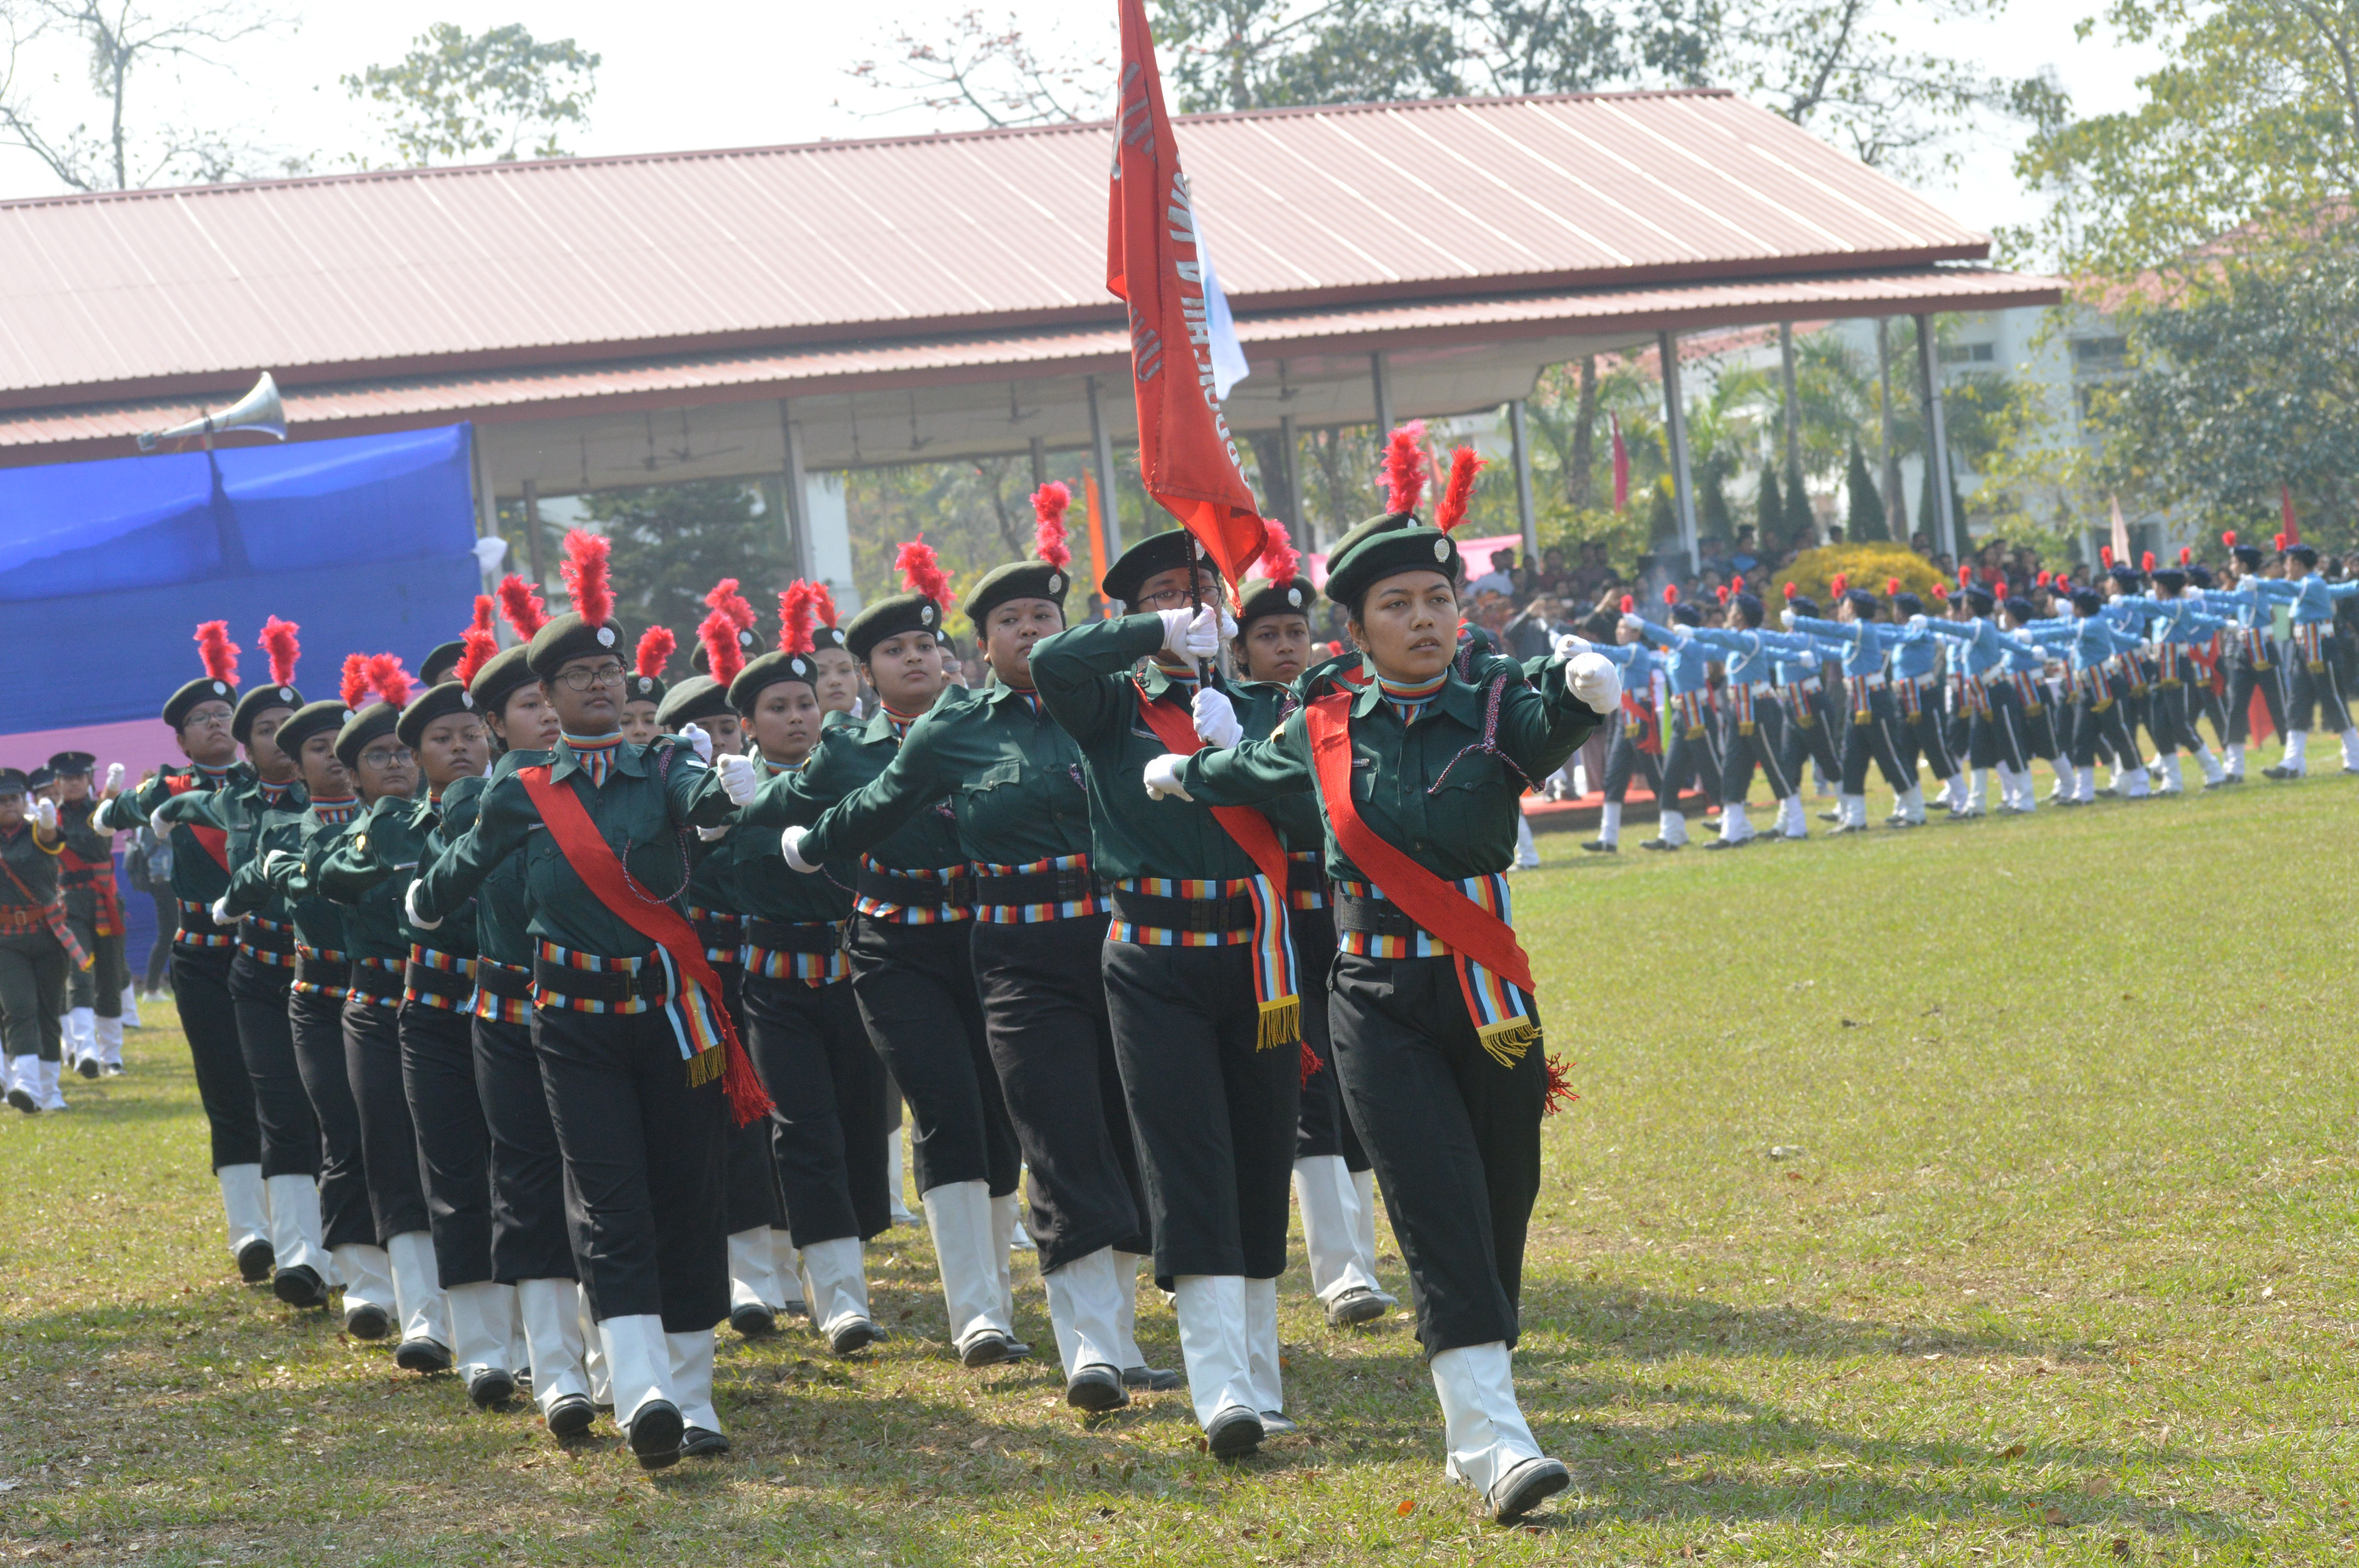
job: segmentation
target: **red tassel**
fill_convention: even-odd
[[[924,543],[921,533],[917,539],[902,544],[897,556],[896,568],[901,575],[904,590],[924,595],[946,610],[951,604],[951,597],[947,577],[940,567],[936,550]]]
[[[676,635],[668,628],[651,625],[640,637],[635,651],[635,673],[643,677],[660,678],[677,646]]]
[[[724,1060],[723,1085],[735,1127],[744,1128],[770,1114],[775,1107],[753,1067],[732,1023],[723,1019]]]
[[[272,684],[278,686],[292,686],[299,656],[299,625],[271,615],[260,632],[257,641],[268,654]]]
[[[229,640],[226,621],[211,621],[199,624],[194,637],[199,645],[202,665],[209,679],[234,687],[237,682],[239,647]]]
[[[1423,421],[1411,421],[1390,431],[1382,467],[1386,481],[1386,512],[1395,514],[1414,513],[1421,501],[1426,482],[1426,470],[1419,449],[1426,432]]]
[[[1071,557],[1067,542],[1068,532],[1064,518],[1071,500],[1070,488],[1060,481],[1052,481],[1041,485],[1032,495],[1036,514],[1036,556],[1061,572],[1069,567]]]
[[[561,567],[561,576],[572,598],[575,611],[592,627],[603,626],[612,619],[614,601],[609,575],[611,542],[603,537],[578,529],[569,531],[565,540],[566,558]]]
[[[1315,1075],[1321,1070],[1322,1065],[1317,1054],[1305,1040],[1299,1043],[1299,1074],[1301,1086],[1307,1087]]]
[[[397,709],[406,708],[410,698],[414,685],[412,677],[403,667],[399,655],[388,653],[371,656],[366,663],[366,680],[378,697]]]
[[[812,627],[814,588],[808,581],[797,579],[779,594],[781,627],[777,647],[779,652],[788,654],[807,654],[815,651]]]
[[[360,654],[347,654],[342,665],[341,674],[340,697],[343,706],[348,709],[356,711],[364,705],[369,690],[367,656]]]
[[[546,624],[549,617],[538,588],[515,574],[507,574],[497,586],[497,597],[501,613],[519,641],[527,642]]]
[[[1554,1116],[1564,1106],[1581,1098],[1570,1085],[1569,1073],[1571,1065],[1560,1055],[1550,1054],[1546,1059],[1548,1086],[1544,1109],[1544,1116]]]
[[[1464,521],[1477,474],[1485,464],[1473,449],[1468,446],[1460,446],[1452,450],[1450,473],[1435,514],[1435,524],[1444,532],[1451,531]]]

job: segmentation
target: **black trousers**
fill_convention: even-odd
[[[1828,780],[1841,776],[1841,761],[1832,737],[1837,731],[1822,688],[1820,692],[1793,691],[1799,703],[1799,715],[1782,700],[1777,755],[1781,768],[1799,789],[1810,763],[1815,761]]]
[[[1938,687],[1919,687],[1919,711],[1912,717],[1905,713],[1899,698],[1886,690],[1893,710],[1893,741],[1897,761],[1907,784],[1896,786],[1904,790],[1918,782],[1919,760],[1930,764],[1935,779],[1945,783],[1958,771],[1945,742]]]
[[[1295,1044],[1261,1050],[1251,947],[1151,946],[1109,940],[1103,945],[1103,971],[1116,1056],[1137,1145],[1158,1280],[1167,1291],[1180,1274],[1276,1278],[1286,1266],[1292,1159],[1299,1116],[1299,1050]]]
[[[731,1119],[719,1079],[690,1088],[672,1023],[662,1011],[633,1014],[594,1014],[539,1007],[532,1027],[550,1116],[563,1157],[565,1207],[577,1274],[587,1291],[594,1320],[659,1314],[667,1333],[708,1330],[728,1314],[730,1298],[723,1185],[725,1135]]]
[[[2201,743],[2192,728],[2189,687],[2183,681],[2175,685],[2156,684],[2150,690],[2148,701],[2148,728],[2158,755],[2171,756],[2181,751],[2196,752]]]
[[[1634,769],[1643,776],[1650,792],[1659,799],[1662,793],[1660,759],[1653,752],[1642,750],[1623,724],[1616,722],[1608,746],[1602,785],[1603,800],[1623,805]]]
[[[1984,687],[1989,712],[1971,712],[1964,755],[1970,767],[1978,771],[2002,765],[2019,772],[2027,772],[2031,752],[2025,744],[2019,725],[2020,705],[2012,686]]]
[[[319,1176],[324,1247],[361,1244],[375,1245],[378,1238],[371,1206],[360,1114],[352,1091],[339,998],[290,990],[288,1006],[290,1038],[297,1066],[320,1131],[321,1155]]]
[[[8,1057],[31,1056],[49,1063],[61,1061],[61,1015],[71,964],[64,948],[47,929],[0,936],[0,1040]],[[215,1165],[234,1162],[221,1160],[217,1137]]]
[[[297,1063],[288,1003],[292,969],[263,963],[241,948],[233,962],[229,981],[241,1051],[256,1102],[263,1173],[266,1178],[285,1174],[319,1175],[321,1167],[321,1130]]]
[[[2291,729],[2304,730],[2318,729],[2337,734],[2352,727],[2348,708],[2338,670],[2340,655],[2336,639],[2331,635],[2321,641],[2321,668],[2312,672],[2298,647],[2288,643],[2287,667],[2289,689],[2288,719]]]
[[[444,1288],[492,1280],[490,1137],[478,1087],[470,1014],[405,1000],[397,1014],[399,1065],[405,1101],[413,1128],[428,1222],[435,1249],[439,1281]]]
[[[167,978],[169,958],[174,946],[172,938],[178,918],[178,903],[168,885],[150,891],[156,922],[156,934],[145,962],[144,987],[148,993],[155,993],[162,988]]]
[[[1666,739],[1661,772],[1663,786],[1658,795],[1663,809],[1680,810],[1680,797],[1691,784],[1711,802],[1721,799],[1722,760],[1708,724],[1698,736],[1687,736],[1682,717],[1675,706],[1662,730]]]
[[[2002,715],[2024,753],[2055,762],[2060,755],[2057,710],[2051,700],[2043,699],[2036,710],[2025,705],[2017,693],[2009,687],[2001,697],[1994,695],[1994,711]]]
[[[1520,1278],[1529,1215],[1540,1184],[1540,1125],[1549,1087],[1544,1044],[1537,1042],[1508,1067],[1482,1048],[1449,958],[1381,959],[1342,954],[1334,962],[1332,1005],[1337,1057],[1346,1100],[1366,1134],[1393,1228],[1408,1270],[1420,1343],[1429,1357],[1456,1347],[1517,1339]]]
[[[573,1279],[576,1275],[567,1211],[563,1164],[530,1025],[478,1018],[470,1020],[476,1089],[489,1141],[487,1177],[492,1279],[506,1285],[534,1279]]]
[[[761,1119],[739,1128],[731,1119],[724,1159],[724,1200],[726,1230],[731,1235],[756,1228],[783,1227],[786,1222],[770,1142],[769,1123]],[[714,968],[723,983],[725,1003],[743,1044],[748,1037],[748,1025],[743,1004],[743,968],[735,963],[715,963]]]
[[[797,1249],[852,1237],[865,1240],[889,1228],[890,1197],[876,1140],[886,1125],[887,1074],[866,1033],[848,980],[816,986],[799,979],[747,976],[743,989],[747,1048],[775,1107],[768,1123],[769,1146],[788,1227]]]
[[[1851,707],[1847,692],[1840,697],[1843,736],[1841,753],[1841,792],[1846,795],[1864,795],[1871,758],[1892,789],[1904,794],[1915,782],[1914,773],[1902,771],[1889,691],[1875,688],[1866,695],[1869,705],[1865,723]]]
[[[342,1012],[348,1079],[358,1117],[370,1205],[379,1246],[398,1235],[430,1229],[421,1156],[404,1082],[398,1009],[366,1001],[356,995],[347,999]]]
[[[1342,1156],[1352,1173],[1370,1170],[1371,1162],[1345,1109],[1334,1067],[1326,975],[1338,951],[1332,911],[1324,909],[1290,911],[1289,923],[1301,989],[1304,1039],[1318,1057],[1321,1066],[1301,1087],[1294,1154],[1296,1159]]]
[[[228,979],[234,955],[234,948],[198,948],[175,944],[171,959],[174,995],[190,1049],[200,1098],[210,1126],[212,1169],[261,1162],[261,1138],[255,1090],[245,1066]]]
[[[1767,782],[1775,800],[1782,801],[1796,793],[1793,774],[1781,761],[1784,712],[1772,697],[1761,694],[1754,705],[1754,721],[1747,733],[1733,706],[1723,715],[1723,766],[1721,777],[1721,800],[1743,804],[1747,795],[1756,762]]]
[[[1016,1190],[1021,1157],[989,1052],[971,953],[973,921],[906,925],[855,914],[846,943],[853,993],[872,1044],[889,1069],[911,1108],[914,1175],[919,1194],[952,1183],[983,1180],[995,1197]]]
[[[2280,736],[2288,732],[2285,684],[2281,664],[2260,668],[2241,660],[2230,667],[2226,705],[2230,744],[2247,744],[2250,740],[2250,703],[2256,690],[2261,694],[2272,726]]]
[[[2210,683],[2198,676],[2190,676],[2190,726],[2192,730],[2201,722],[2208,719],[2219,742],[2223,746],[2227,744],[2231,731],[2231,723],[2222,693],[2213,690]]]
[[[2084,691],[2075,697],[2069,757],[2076,769],[2094,766],[2101,745],[2113,754],[2117,769],[2136,765],[2136,752],[2126,728],[2122,701],[2118,699],[2092,699]]]
[[[122,992],[128,980],[125,938],[122,933],[100,936],[93,923],[68,916],[69,927],[93,961],[90,968],[71,968],[68,979],[68,1007],[92,1008],[96,1017],[112,1019],[122,1017]]]
[[[1118,1069],[1101,966],[1108,917],[1100,915],[1022,925],[977,923],[971,946],[989,1049],[1010,1119],[1029,1173],[1027,1225],[1044,1273],[1108,1247],[1140,1255],[1147,1251],[1145,1193]]]

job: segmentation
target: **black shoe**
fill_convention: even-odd
[[[1207,1449],[1213,1457],[1226,1461],[1242,1460],[1256,1453],[1266,1436],[1262,1422],[1257,1413],[1236,1405],[1218,1414],[1206,1433]]]
[[[38,1102],[31,1093],[20,1087],[12,1087],[7,1091],[6,1099],[9,1105],[27,1114],[38,1113]]]
[[[304,1264],[277,1271],[272,1283],[274,1296],[282,1303],[299,1309],[325,1308],[330,1303],[330,1292],[324,1281],[317,1271]]]
[[[1843,814],[1839,811],[1821,811],[1816,814],[1819,819],[1824,822],[1834,823],[1839,823],[1843,821]]]
[[[468,1399],[479,1409],[489,1410],[506,1404],[516,1396],[516,1384],[514,1376],[505,1368],[487,1367],[479,1369],[469,1379]]]
[[[585,1395],[571,1394],[562,1397],[554,1402],[546,1415],[547,1427],[553,1438],[570,1440],[582,1436],[594,1422],[596,1412],[590,1400]]]
[[[1747,840],[1715,838],[1706,841],[1702,848],[1707,851],[1716,851],[1741,849]]]
[[[1521,1462],[1493,1486],[1486,1501],[1495,1523],[1512,1523],[1538,1507],[1546,1498],[1569,1486],[1569,1472],[1561,1463],[1552,1458],[1538,1457]]]
[[[266,1238],[255,1237],[250,1238],[239,1248],[236,1256],[236,1263],[242,1281],[248,1283],[257,1283],[270,1280],[275,1264],[275,1249]]]
[[[679,1411],[669,1400],[655,1399],[643,1405],[630,1423],[627,1434],[628,1444],[642,1469],[650,1471],[671,1466],[680,1459],[684,1425]]]
[[[1677,852],[1682,846],[1658,838],[1640,841],[1640,848],[1645,850],[1669,852]]]
[[[775,1332],[777,1327],[775,1316],[767,1306],[757,1303],[749,1303],[734,1308],[730,1314],[730,1325],[742,1337],[750,1340],[767,1336]]]
[[[2239,785],[2245,782],[2245,775],[2240,772],[2230,772],[2225,773],[2219,783],[2227,785]]]
[[[396,1348],[395,1364],[403,1369],[425,1375],[450,1371],[453,1363],[449,1348],[429,1338],[419,1337],[405,1340]]]
[[[962,1364],[970,1368],[978,1368],[1023,1359],[1029,1355],[1031,1347],[995,1329],[985,1329],[976,1333],[959,1349]]]
[[[96,1080],[101,1075],[103,1068],[99,1060],[93,1056],[84,1056],[78,1064],[76,1069],[80,1076],[87,1080]]]
[[[1126,1406],[1130,1401],[1118,1369],[1107,1365],[1096,1364],[1080,1368],[1067,1384],[1065,1398],[1068,1406],[1093,1414],[1103,1414]]]
[[[2264,777],[2278,781],[2288,781],[2299,779],[2302,776],[2300,771],[2288,769],[2280,764],[2275,764],[2261,770]]]
[[[104,1068],[105,1076],[125,1076],[128,1071],[128,1067],[121,1064],[107,1064]]]
[[[829,1334],[829,1347],[832,1354],[840,1357],[850,1356],[885,1339],[886,1332],[865,1316],[846,1319]]]
[[[807,1303],[799,1298],[784,1303],[775,1310],[774,1315],[780,1318],[795,1318],[808,1321],[810,1315]]]
[[[1364,1287],[1353,1287],[1343,1292],[1326,1307],[1327,1322],[1331,1327],[1348,1327],[1383,1317],[1387,1310],[1384,1301],[1375,1292]]]
[[[353,1338],[366,1341],[375,1341],[384,1337],[390,1332],[391,1317],[381,1305],[364,1302],[355,1305],[347,1303],[343,1319],[344,1332]]]
[[[680,1456],[704,1458],[718,1457],[731,1452],[732,1445],[729,1439],[719,1432],[690,1424],[684,1428],[679,1448]]]
[[[1259,1412],[1266,1436],[1282,1436],[1295,1434],[1299,1430],[1298,1424],[1280,1411],[1270,1411]]]
[[[1120,1375],[1125,1388],[1142,1389],[1151,1391],[1172,1391],[1183,1387],[1183,1374],[1174,1369],[1142,1367],[1125,1368]]]
[[[1618,844],[1605,841],[1601,838],[1582,843],[1579,847],[1584,851],[1593,853],[1618,853]]]

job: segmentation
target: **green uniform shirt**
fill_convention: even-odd
[[[530,968],[533,953],[527,903],[525,860],[512,855],[486,874],[470,904],[462,904],[432,935],[419,939],[448,951],[473,951],[481,957],[515,968]],[[488,787],[540,753],[511,751],[495,760],[488,778],[462,778],[447,786],[441,801],[439,826],[420,866],[434,864],[473,827]],[[472,935],[460,935],[450,929],[460,921],[472,921]]]
[[[315,879],[321,893],[345,907],[348,949],[355,957],[406,958],[412,941],[466,957],[473,956],[473,932],[464,912],[432,933],[414,933],[402,904],[407,889],[428,853],[427,845],[439,822],[439,812],[430,798],[389,796],[379,799],[326,856]]]
[[[1568,690],[1561,670],[1549,669],[1531,686],[1503,665],[1480,687],[1451,676],[1413,723],[1407,723],[1372,679],[1351,701],[1352,794],[1359,816],[1369,829],[1447,881],[1506,871],[1514,859],[1525,780],[1539,781],[1561,767],[1602,719]],[[1306,712],[1297,711],[1268,739],[1190,757],[1182,784],[1201,806],[1256,804],[1289,794],[1316,791]],[[1337,880],[1369,881],[1339,849],[1330,823],[1325,837],[1326,874]],[[1501,691],[1494,754],[1474,749],[1484,736],[1488,692],[1495,682]],[[1318,679],[1309,695],[1340,688]]]
[[[772,827],[753,826],[742,820],[723,838],[710,846],[712,866],[728,889],[729,907],[749,918],[788,924],[833,923],[846,920],[852,914],[856,862],[844,859],[827,862],[822,872],[806,874],[794,871],[784,860],[779,831]],[[795,771],[775,765],[756,753],[755,760],[757,773],[766,780]]]
[[[448,920],[511,855],[523,858],[528,934],[571,950],[608,957],[642,957],[655,951],[655,944],[605,907],[572,871],[515,772],[529,765],[550,764],[552,784],[577,795],[593,826],[640,890],[681,907],[690,871],[680,840],[686,829],[728,823],[734,812],[716,775],[686,741],[661,736],[644,748],[625,741],[616,748],[604,785],[595,787],[573,751],[561,741],[553,752],[513,752],[514,768],[494,781],[482,795],[475,822],[419,878],[417,903],[427,919]]]
[[[825,811],[799,851],[809,860],[853,857],[895,836],[910,819],[948,797],[962,859],[1012,866],[1087,853],[1091,848],[1089,806],[1078,746],[1044,709],[1016,688],[1002,686],[981,691],[952,691],[914,724],[883,773]]]
[[[298,817],[308,808],[308,797],[299,781],[269,787],[248,771],[218,791],[184,793],[179,809],[191,812],[190,824],[212,827],[224,832],[231,879],[259,853],[262,831],[274,814]],[[274,887],[263,907],[246,912],[274,923],[284,924],[289,919],[283,898]]]
[[[317,891],[315,871],[349,827],[358,821],[323,823],[316,807],[308,806],[299,813],[267,811],[256,837],[255,853],[230,880],[225,903],[233,917],[262,912],[277,900],[293,925],[298,946],[325,952],[347,952],[343,910]],[[300,892],[289,892],[292,878],[299,873],[310,880]]]
[[[1227,688],[1245,739],[1266,739],[1294,710],[1294,694],[1290,687],[1276,683],[1253,682],[1235,684]],[[1263,802],[1260,809],[1276,824],[1282,845],[1290,853],[1321,851],[1324,842],[1324,825],[1316,803],[1306,794],[1288,794]]]
[[[777,832],[789,826],[811,826],[832,806],[866,786],[886,771],[902,747],[889,715],[881,709],[867,720],[823,726],[820,742],[799,769],[779,773],[766,783],[740,814],[741,827]],[[956,867],[967,860],[952,815],[939,795],[921,805],[946,806],[940,810],[912,810],[894,831],[875,840],[866,852],[881,867],[897,871],[939,870]],[[935,708],[964,693],[953,686],[936,698]]]
[[[243,762],[234,762],[219,773],[188,766],[160,772],[152,779],[109,802],[95,825],[102,829],[131,831],[147,823],[158,806],[180,792],[173,787],[174,780],[191,779],[193,789],[223,792],[254,780],[253,771]],[[198,835],[196,823],[173,822],[168,838],[173,852],[171,883],[177,900],[210,906],[228,889],[234,860],[225,863]]]
[[[0,830],[0,862],[5,864],[16,881],[0,875],[0,905],[38,909],[58,901],[60,880],[59,860],[64,847],[62,838],[44,847],[38,840],[29,816],[14,830]],[[20,892],[16,882],[23,882],[25,892]]]
[[[81,885],[65,887],[63,892],[66,912],[70,918],[94,925],[99,914],[100,891],[94,878],[113,879],[113,832],[97,827],[94,820],[101,800],[95,796],[81,801],[59,803],[59,829],[65,848],[90,870],[80,873]]]
[[[1036,643],[1030,659],[1035,684],[1049,711],[1080,747],[1088,787],[1094,871],[1112,881],[1144,877],[1242,880],[1259,874],[1254,863],[1202,804],[1149,797],[1141,782],[1145,765],[1170,749],[1143,720],[1131,667],[1161,649],[1165,632],[1158,615],[1141,614],[1071,628]],[[1149,667],[1139,676],[1149,699],[1169,705],[1192,728],[1192,686],[1170,681],[1159,668]]]

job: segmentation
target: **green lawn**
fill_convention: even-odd
[[[836,1364],[799,1334],[748,1346],[723,1334],[720,1398],[736,1454],[645,1477],[611,1438],[560,1453],[527,1413],[472,1414],[453,1379],[422,1381],[230,1277],[187,1060],[164,1008],[130,1041],[135,1076],[76,1092],[72,1115],[0,1122],[0,1562],[283,1563],[2318,1563],[2349,1556],[2354,1499],[2351,954],[2353,781],[2314,781],[1723,855],[1585,857],[1560,833],[1517,887],[1550,1033],[1583,1098],[1551,1122],[1517,1369],[1527,1414],[1576,1481],[1530,1529],[1491,1529],[1442,1478],[1432,1392],[1403,1320],[1352,1335],[1326,1330],[1296,1269],[1280,1289],[1299,1435],[1233,1470],[1200,1455],[1184,1395],[1154,1397],[1091,1432],[1063,1407],[1052,1370],[962,1371],[949,1358],[924,1232],[895,1231],[871,1249],[877,1303],[897,1337],[870,1360]],[[1019,1324],[1038,1346],[1052,1343],[1028,1254],[1019,1260]],[[1178,1363],[1172,1317],[1148,1292],[1140,1330],[1157,1361]]]

